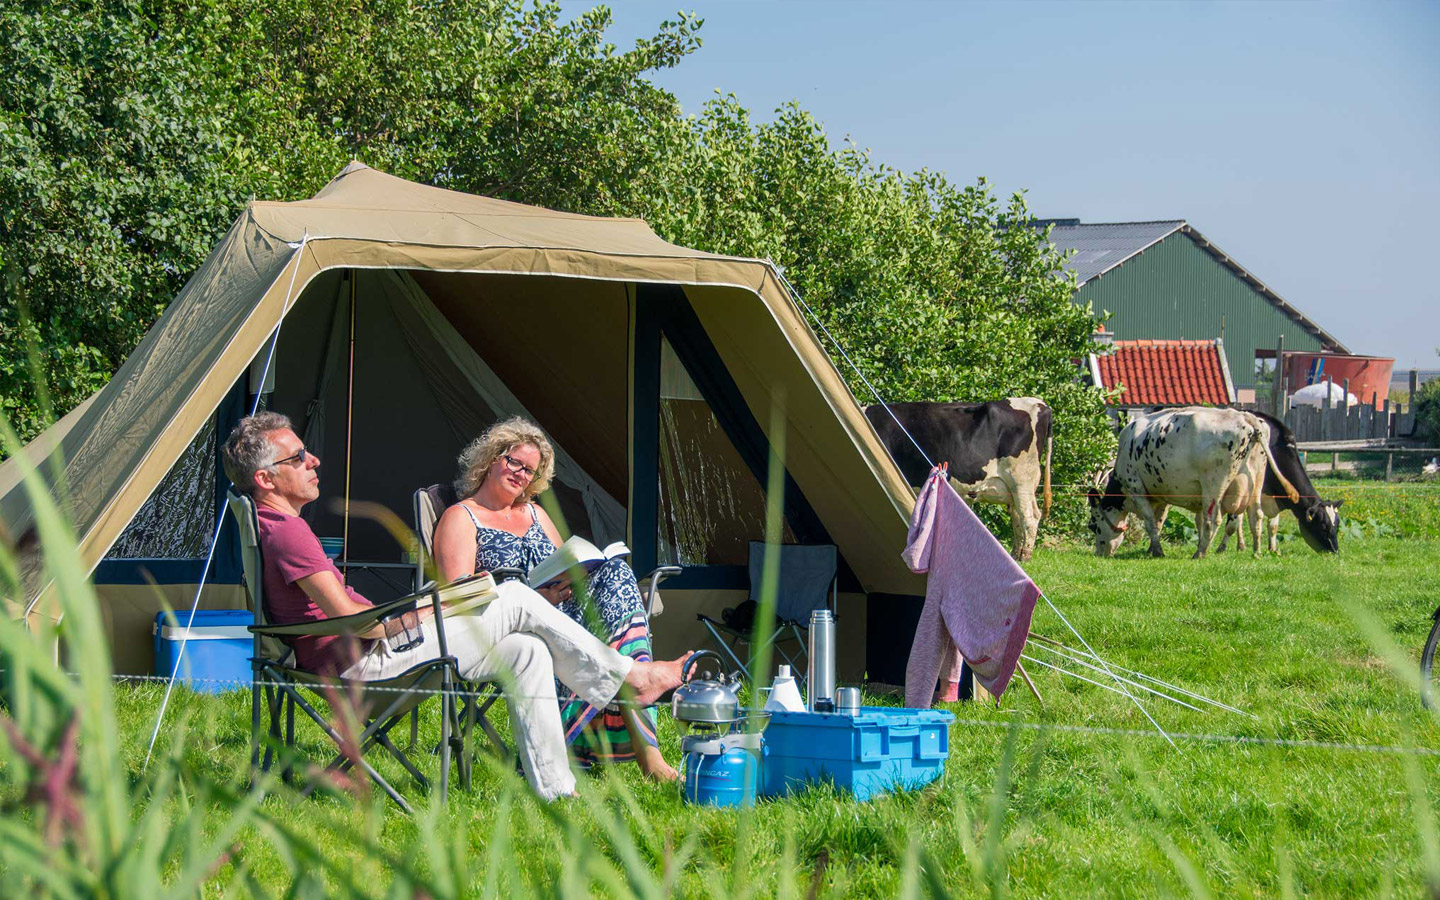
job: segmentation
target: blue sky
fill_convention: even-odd
[[[1396,356],[1398,367],[1440,367],[1440,253],[1433,218],[1440,210],[1440,2],[968,3],[924,2],[661,2],[631,0],[615,4],[611,40],[623,49],[683,7],[704,17],[702,50],[654,78],[692,114],[718,90],[734,94],[760,119],[794,99],[823,122],[833,144],[850,138],[881,162],[908,171],[926,167],[964,184],[984,175],[1003,194],[1023,189],[1035,215],[1098,222],[1182,218],[1358,353]],[[570,14],[596,5],[566,2]]]

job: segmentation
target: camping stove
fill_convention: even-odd
[[[769,718],[769,712],[756,711],[742,712],[738,700],[739,672],[728,679],[720,670],[722,659],[712,651],[698,651],[685,664],[682,685],[676,689],[672,701],[672,716],[690,731],[682,739],[685,796],[688,802],[718,806],[752,806],[760,790],[761,760],[764,752],[762,731]],[[713,679],[696,679],[697,664],[706,657],[714,659]]]

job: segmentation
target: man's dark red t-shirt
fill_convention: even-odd
[[[273,624],[284,624],[323,620],[327,614],[297,585],[298,579],[328,570],[344,585],[344,578],[326,554],[307,521],[261,506],[257,510],[260,546],[263,558],[263,587],[268,617]],[[291,638],[298,668],[320,674],[339,675],[349,668],[374,642],[342,636],[317,636]],[[352,600],[367,605],[374,605],[346,585],[345,590]]]

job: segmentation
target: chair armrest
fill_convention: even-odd
[[[680,575],[683,571],[683,567],[672,565],[664,565],[656,568],[646,576],[646,580],[651,580],[653,584],[658,584],[662,579],[675,575]]]
[[[256,634],[276,637],[357,635],[369,630],[375,623],[392,615],[413,610],[419,601],[427,598],[412,595],[347,616],[326,618],[321,620],[295,623],[248,626],[248,630]]]
[[[518,580],[528,585],[528,580],[527,573],[524,569],[509,567],[503,567],[490,570],[490,574],[494,579],[497,585],[510,580]]]
[[[654,616],[663,612],[663,607],[659,602],[659,585],[665,578],[675,575],[681,574],[683,570],[680,566],[667,565],[658,567],[649,573],[642,581],[648,581],[648,586],[645,591],[645,609],[647,616]]]

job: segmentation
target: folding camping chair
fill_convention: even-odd
[[[429,580],[426,570],[433,555],[433,535],[439,518],[447,508],[457,502],[455,491],[450,484],[437,484],[415,490],[413,500],[413,520],[418,543],[414,574],[414,590],[418,593]],[[488,717],[489,711],[502,696],[501,686],[495,682],[487,682],[482,685],[465,682],[462,686],[463,703],[460,719],[467,735],[478,724],[501,756],[512,756],[511,750]],[[412,736],[416,728],[416,721],[412,716]],[[502,579],[495,574],[497,583]]]
[[[450,484],[435,484],[415,491],[413,499],[414,525],[420,548],[416,556],[415,581],[417,589],[427,581],[427,562],[433,555],[433,542],[435,526],[443,512],[459,500]],[[467,734],[477,722],[503,756],[510,750],[487,717],[488,710],[502,695],[499,685],[491,682],[478,692],[467,685],[464,691],[464,707],[461,718]],[[642,589],[648,616],[657,615],[663,608],[660,603],[659,585],[667,576],[682,572],[679,566],[661,566],[648,575],[648,589]],[[490,572],[497,584],[510,580],[518,580],[528,585],[527,573],[521,569],[504,568]]]
[[[790,665],[799,684],[803,687],[808,659],[808,625],[812,610],[828,608],[834,613],[838,596],[838,551],[834,545],[790,545],[777,545],[774,550],[779,553],[779,572],[775,627],[768,642],[777,655],[776,662]],[[749,678],[753,680],[750,664],[757,648],[752,645],[753,629],[751,624],[736,625],[701,613],[696,616],[709,632],[718,648]],[[750,582],[749,602],[757,609],[761,598],[762,574],[767,547],[764,541],[750,541],[748,563]],[[748,647],[747,659],[743,661],[737,653],[742,646]]]
[[[226,504],[237,525],[247,597],[256,622],[249,630],[254,634],[251,763],[252,782],[271,767],[279,746],[292,756],[296,750],[294,720],[297,706],[319,726],[340,751],[324,772],[343,773],[357,765],[409,815],[414,809],[364,756],[376,745],[386,750],[428,791],[429,781],[389,736],[390,731],[428,697],[439,696],[442,708],[440,791],[442,803],[448,794],[451,754],[457,750],[463,784],[468,790],[471,772],[454,700],[459,681],[457,660],[448,655],[437,595],[432,597],[440,655],[392,678],[375,681],[361,681],[318,675],[293,667],[293,655],[283,639],[302,636],[357,636],[387,617],[414,608],[415,597],[405,598],[354,615],[293,624],[272,624],[267,617],[263,588],[263,560],[253,499],[230,490]],[[360,733],[349,738],[324,718],[301,690],[325,697],[335,714],[335,697],[350,697],[364,726]],[[262,739],[262,699],[268,711],[268,730]],[[293,762],[286,760],[284,776],[288,782],[293,778]],[[319,785],[316,780],[301,792],[306,796]],[[262,763],[261,742],[266,743]]]

